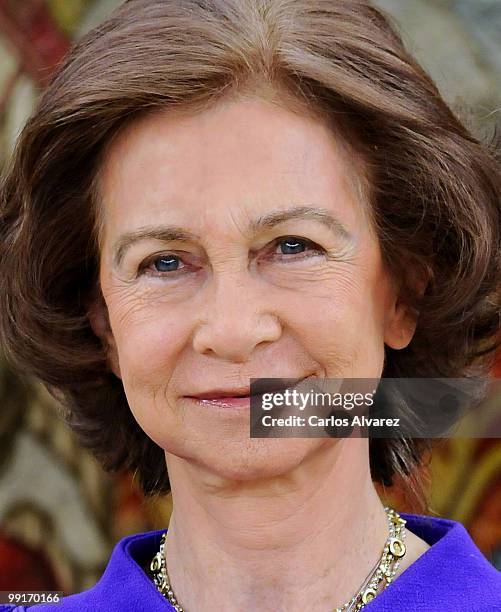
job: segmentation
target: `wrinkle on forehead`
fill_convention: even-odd
[[[343,177],[365,216],[371,232],[375,238],[369,199],[369,185],[368,166],[360,153],[356,152],[347,139],[348,134],[347,129],[333,113],[329,115],[320,108],[313,108],[308,104],[289,94],[281,97],[274,92],[266,92],[262,95],[255,92],[241,93],[226,96],[203,110],[195,110],[188,108],[160,108],[141,114],[129,123],[125,124],[110,138],[102,152],[101,159],[95,181],[96,189],[96,219],[101,250],[104,242],[104,219],[103,185],[114,163],[120,163],[120,155],[113,155],[124,146],[126,151],[128,137],[138,130],[153,116],[161,116],[178,121],[184,117],[188,119],[205,113],[209,119],[212,112],[216,113],[230,105],[239,101],[251,103],[250,110],[253,102],[268,102],[280,108],[321,123],[330,131],[333,137],[330,144],[334,147],[343,165]]]

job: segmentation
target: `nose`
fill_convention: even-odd
[[[252,353],[258,346],[276,341],[281,336],[281,324],[279,318],[273,311],[269,296],[269,289],[263,286],[246,271],[242,273],[222,275],[214,280],[203,299],[203,314],[193,336],[193,347],[199,354],[216,356],[224,360],[243,363],[249,360]]]

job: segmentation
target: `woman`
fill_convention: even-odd
[[[488,563],[460,523],[419,514],[400,514],[384,507],[373,482],[389,485],[396,474],[410,479],[426,445],[423,440],[350,438],[250,438],[248,397],[250,378],[320,378],[455,377],[490,371],[499,325],[500,176],[496,156],[463,127],[381,14],[366,1],[280,0],[130,0],[74,47],[26,124],[2,184],[1,331],[6,354],[13,364],[38,376],[66,408],[67,421],[107,469],[135,469],[146,495],[172,490],[173,510],[167,530],[130,536],[118,543],[100,582],[88,591],[29,609],[80,610],[294,611],[368,610],[495,610],[501,606],[501,575]]]

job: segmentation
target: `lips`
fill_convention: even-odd
[[[253,391],[252,396],[256,395],[260,395],[264,393],[281,392],[288,388],[292,387],[307,377],[294,378],[290,378],[260,379],[253,383]],[[214,389],[193,395],[186,396],[197,399],[209,399],[214,400],[226,398],[241,398],[250,397],[250,387],[240,387],[231,389]]]
[[[188,396],[198,399],[215,399],[233,397],[245,397],[249,396],[249,389],[243,389],[239,389],[229,390],[215,390]]]

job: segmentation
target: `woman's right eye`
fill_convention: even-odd
[[[174,273],[182,270],[187,266],[183,264],[180,268],[180,266],[183,262],[179,256],[174,254],[169,253],[167,254],[157,255],[146,260],[141,265],[139,271],[139,275],[146,275],[159,277],[176,276]]]
[[[178,269],[179,264],[181,261],[179,257],[172,255],[165,256],[159,257],[153,260],[153,264],[155,268],[158,272],[163,272],[172,271]]]

